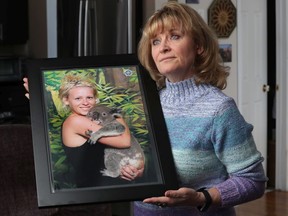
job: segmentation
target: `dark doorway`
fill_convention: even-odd
[[[275,104],[276,82],[276,15],[275,11],[276,9],[275,5],[275,1],[267,0],[267,59],[267,70],[268,68],[267,75],[268,85],[270,86],[270,90],[268,93],[268,111],[267,109],[268,114],[267,118],[268,122],[267,131],[267,145],[268,143],[267,150],[267,175],[269,179],[267,186],[269,188],[275,188],[275,163],[276,141],[275,135],[276,129],[276,125]]]

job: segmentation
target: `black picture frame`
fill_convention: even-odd
[[[77,204],[116,202],[142,200],[147,197],[163,195],[167,189],[177,189],[178,185],[171,148],[167,131],[155,82],[151,79],[148,73],[140,64],[135,54],[121,54],[119,55],[91,56],[87,57],[36,59],[27,60],[27,67],[29,83],[31,121],[37,192],[39,207],[44,207]],[[54,115],[51,115],[49,107],[54,103],[51,92],[47,91],[47,83],[59,82],[58,77],[48,78],[49,76],[76,71],[94,73],[100,70],[105,74],[111,68],[116,70],[120,68],[130,68],[134,74],[134,78],[138,79],[139,91],[138,95],[141,99],[146,122],[145,126],[148,132],[146,136],[145,168],[143,176],[136,181],[125,184],[119,184],[79,188],[74,186],[59,186],[62,180],[56,179],[56,165],[59,161],[54,154],[54,142],[51,137],[53,134],[58,136],[62,129],[54,131],[51,128],[51,118],[53,118],[53,124],[57,124]],[[62,148],[59,142],[57,148]],[[149,160],[146,158],[149,154]]]

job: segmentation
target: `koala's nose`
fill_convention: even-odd
[[[95,119],[99,119],[99,115],[100,115],[98,112],[94,114]]]

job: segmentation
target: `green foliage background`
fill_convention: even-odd
[[[129,68],[119,68],[120,73],[127,73],[125,84],[127,86],[115,86],[110,82],[106,81],[112,79],[108,77],[107,68],[76,69],[70,70],[45,71],[44,75],[45,91],[46,89],[45,98],[49,134],[51,170],[53,178],[54,188],[56,190],[76,187],[73,181],[73,169],[67,161],[65,153],[62,147],[61,134],[61,126],[66,117],[70,114],[62,107],[62,103],[58,97],[58,91],[63,77],[68,74],[73,74],[88,77],[95,81],[97,87],[100,103],[112,107],[121,108],[124,114],[124,118],[129,127],[131,132],[136,138],[143,148],[148,145],[148,132],[143,104],[139,89],[138,78],[135,67]]]

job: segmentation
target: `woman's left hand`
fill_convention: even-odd
[[[184,188],[184,187],[177,190],[170,190],[166,191],[164,196],[160,197],[153,197],[143,200],[143,202],[157,205],[162,206],[197,206],[201,204],[201,199],[200,195],[196,190],[189,188]]]
[[[144,171],[144,165],[143,168],[139,169],[136,168],[136,167],[129,165],[126,166],[122,168],[120,177],[123,179],[130,181],[132,181],[136,179],[137,178],[142,176]]]

